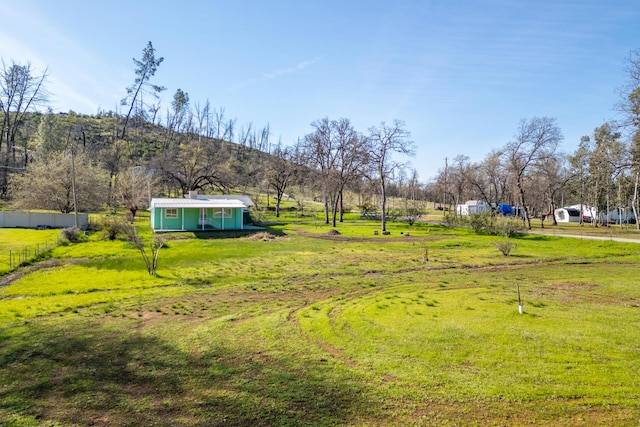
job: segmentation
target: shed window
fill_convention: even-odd
[[[232,218],[232,209],[230,208],[216,208],[214,209],[213,210],[213,216],[217,218]]]
[[[178,218],[178,212],[177,208],[169,208],[165,209],[165,218]]]

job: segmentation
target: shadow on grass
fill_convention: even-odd
[[[346,374],[340,374],[326,361],[306,363],[285,357],[262,354],[236,354],[223,347],[214,347],[211,351],[201,354],[182,351],[156,337],[136,332],[132,321],[122,320],[117,329],[109,329],[85,319],[53,324],[36,323],[0,331],[0,420],[10,425],[134,425],[210,426],[221,425],[250,426],[283,425],[336,425],[370,412],[359,382]]]
[[[254,234],[266,232],[279,237],[287,235],[281,229],[268,226],[265,226],[258,229],[231,231],[221,231],[223,230],[209,231],[193,232],[194,236],[198,239],[210,240],[211,239],[229,239],[247,237]]]

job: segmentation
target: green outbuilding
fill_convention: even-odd
[[[181,198],[152,198],[150,205],[150,219],[152,229],[156,232],[183,231],[240,230],[244,229],[244,212],[254,204],[247,195],[200,195],[191,191],[188,196]]]

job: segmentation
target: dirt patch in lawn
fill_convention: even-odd
[[[602,286],[596,283],[586,282],[558,282],[540,286],[532,291],[532,295],[539,298],[551,297],[558,300],[563,304],[587,303],[605,305],[640,307],[640,298],[621,298],[615,295],[611,295],[601,292]]]

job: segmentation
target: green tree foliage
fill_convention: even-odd
[[[164,57],[156,58],[155,50],[150,40],[147,45],[143,50],[142,58],[140,60],[133,58],[133,61],[136,67],[135,72],[136,77],[132,85],[127,88],[127,96],[120,102],[124,106],[128,105],[129,108],[123,122],[120,138],[124,139],[126,135],[127,126],[137,104],[139,102],[137,113],[144,117],[145,105],[142,99],[142,95],[146,93],[155,98],[166,88],[150,83],[150,79],[155,75],[158,67],[163,61]]]

